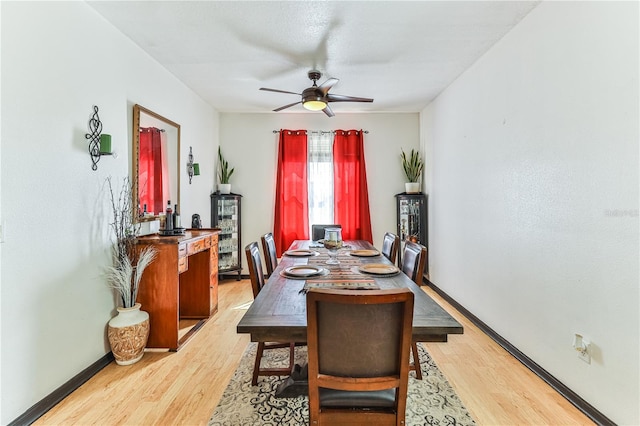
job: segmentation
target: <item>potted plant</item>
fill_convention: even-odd
[[[222,157],[220,146],[218,152],[218,161],[219,159],[218,168],[218,174],[219,182],[218,189],[221,194],[229,194],[231,191],[231,186],[229,180],[235,169],[233,168],[229,169],[229,165],[227,161]]]
[[[117,309],[119,314],[111,319],[108,326],[108,337],[116,362],[120,365],[127,365],[135,363],[142,358],[149,334],[149,313],[140,310],[141,304],[136,302],[141,279],[146,268],[154,259],[157,251],[149,245],[137,251],[136,242],[136,237],[140,224],[134,222],[134,213],[131,183],[126,177],[118,196],[114,195],[111,179],[107,178],[110,193],[113,216],[113,221],[110,226],[114,233],[115,241],[112,247],[113,264],[106,269],[106,276],[108,284],[119,296],[121,304]]]
[[[407,180],[405,187],[406,193],[420,193],[420,180],[424,166],[423,160],[420,156],[418,151],[412,149],[408,156],[403,149],[401,155],[402,164]]]

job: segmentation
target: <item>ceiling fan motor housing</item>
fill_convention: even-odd
[[[310,70],[308,73],[308,78],[313,81],[315,86],[315,82],[321,78],[322,74],[320,71],[316,70]]]

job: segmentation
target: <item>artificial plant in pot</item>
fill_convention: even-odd
[[[229,169],[229,165],[222,155],[220,147],[218,149],[218,174],[219,182],[218,189],[221,194],[229,194],[231,191],[231,186],[229,180],[235,169],[233,168]]]
[[[412,149],[408,156],[402,149],[401,152],[401,156],[402,164],[407,180],[405,184],[405,189],[407,193],[420,193],[420,181],[424,165],[423,161],[418,151]]]
[[[146,246],[139,250],[136,246],[136,236],[139,229],[139,224],[134,222],[134,212],[131,183],[126,177],[117,196],[114,192],[111,179],[107,178],[110,193],[113,216],[113,221],[110,225],[115,239],[112,249],[113,264],[106,269],[106,276],[109,286],[115,290],[119,297],[121,304],[117,309],[119,314],[111,319],[108,326],[108,337],[115,360],[120,365],[127,365],[135,363],[142,358],[149,334],[149,316],[147,312],[141,311],[141,304],[136,302],[142,276],[146,268],[155,259],[156,251],[152,246]]]

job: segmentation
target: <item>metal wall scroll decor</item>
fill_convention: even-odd
[[[194,163],[193,160],[192,147],[190,147],[189,156],[188,154],[187,171],[189,179],[189,184],[191,184],[193,175],[194,176],[200,176],[199,163]]]
[[[114,155],[116,154],[111,152],[111,135],[105,134],[101,134],[102,128],[102,123],[99,118],[98,111],[99,110],[98,106],[94,106],[94,112],[89,121],[89,129],[91,133],[85,134],[85,138],[89,140],[88,150],[92,161],[92,170],[97,171],[97,164],[102,155]]]

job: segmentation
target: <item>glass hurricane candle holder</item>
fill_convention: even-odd
[[[326,263],[335,265],[340,263],[337,258],[338,251],[342,246],[343,244],[341,232],[341,228],[326,228],[323,242],[324,246],[328,251],[329,259]]]

